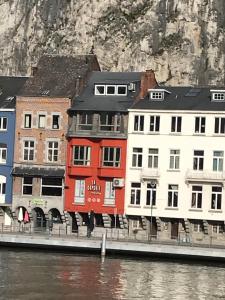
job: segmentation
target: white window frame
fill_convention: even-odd
[[[74,203],[77,204],[84,204],[85,202],[85,180],[83,179],[75,179],[74,192]]]
[[[2,175],[0,175],[0,203],[5,203],[6,187],[6,177]]]
[[[212,228],[212,233],[219,234],[223,234],[224,230],[224,226],[221,224],[214,224],[210,227]]]
[[[193,170],[199,171],[203,171],[204,167],[204,150],[194,150],[193,161]]]
[[[91,148],[90,146],[82,145],[74,145],[73,148],[73,165],[78,166],[90,166],[91,158]],[[75,153],[76,149],[78,150],[77,157],[75,157]]]
[[[99,95],[103,96],[101,95],[114,96],[127,96],[127,85],[123,85],[107,84],[109,85],[96,84],[95,87],[95,95]],[[108,88],[109,88],[112,87],[114,88],[114,93],[110,93],[108,92]],[[99,93],[98,88],[98,87],[102,87],[104,89],[103,93]],[[119,93],[119,89],[124,87],[125,91],[124,93]]]
[[[225,91],[223,92],[213,92],[212,95],[212,100],[215,101],[225,101]]]
[[[222,208],[222,187],[220,186],[212,186],[211,199],[211,209],[214,210],[221,210]],[[220,189],[220,191],[216,191],[216,189]]]
[[[156,183],[152,184],[153,183],[147,183],[146,196],[146,206],[154,207],[156,204],[156,196],[157,190]]]
[[[158,169],[156,168],[158,168],[159,160],[159,149],[157,148],[149,148],[148,151],[148,168]]]
[[[201,209],[202,207],[202,202],[203,196],[202,198],[203,192],[203,187],[199,185],[193,185],[192,188],[191,204],[191,208],[197,209]]]
[[[150,94],[150,98],[153,100],[163,100],[164,98],[164,92],[160,91],[152,91]]]
[[[171,119],[171,133],[181,133],[182,131],[182,117],[180,116],[172,116]]]
[[[29,196],[33,194],[33,178],[31,177],[25,176],[24,178],[23,176],[22,183],[22,195],[27,196]],[[24,193],[24,187],[27,187],[25,186],[31,187],[31,193]],[[25,183],[25,180],[23,179],[27,178],[31,179],[31,183]]]
[[[203,232],[203,225],[199,223],[193,223],[193,230],[194,232],[199,233]]]
[[[108,132],[109,131],[118,132],[120,131],[121,117],[120,115],[104,114],[100,114],[99,117],[99,123],[100,131],[104,131]],[[104,120],[101,119],[104,118]]]
[[[141,183],[139,182],[132,182],[131,185],[130,201],[130,205],[140,205],[141,201]]]
[[[177,208],[178,206],[178,196],[179,186],[176,184],[169,184],[168,187],[168,207]]]
[[[225,134],[225,118],[223,117],[215,117],[215,121],[214,132],[216,134]]]
[[[52,120],[51,129],[55,130],[59,130],[60,128],[60,116],[62,116],[58,113],[53,113],[52,116]],[[58,120],[57,124],[54,124],[54,117],[58,117],[57,120]]]
[[[223,165],[224,155],[224,151],[215,150],[214,152],[213,150],[213,171],[218,172],[222,172],[223,170]]]
[[[141,168],[143,163],[143,148],[137,147],[133,147],[132,152],[132,167],[139,168]]]
[[[178,149],[170,149],[169,167],[170,170],[179,170],[180,168],[180,150]]]
[[[76,117],[78,117],[78,121],[77,125],[79,130],[85,131],[89,131],[92,130],[93,126],[93,114],[83,113],[84,114],[80,114]],[[85,122],[81,123],[81,120],[82,119],[84,118],[84,120],[82,120],[83,121]],[[91,120],[88,119],[90,118]],[[90,122],[92,123],[89,123]]]
[[[145,116],[143,115],[134,115],[134,126],[133,128],[134,132],[144,132],[144,122]]]
[[[35,157],[34,158],[35,152],[35,141],[31,140],[24,140],[23,143],[23,160],[26,161],[34,161]],[[27,157],[27,159],[25,159],[25,154]],[[28,144],[26,147],[25,144],[28,143]],[[31,143],[33,143],[33,146],[31,146]],[[27,151],[27,155],[26,153]]]
[[[157,132],[157,134],[160,130],[160,116],[156,115],[151,115],[150,118],[149,132]]]
[[[59,142],[57,141],[47,141],[47,161],[53,163],[54,163],[58,162],[59,158]],[[50,146],[51,143],[51,148]]]
[[[30,113],[24,113],[24,129],[31,129],[32,127],[32,114]]]
[[[41,129],[45,129],[46,127],[46,114],[42,113],[39,113],[38,116],[38,128]]]
[[[198,116],[199,117],[195,117],[195,133],[198,134],[205,134],[206,124],[206,117]]]
[[[121,163],[121,148],[119,147],[115,147],[107,146],[102,148],[102,164],[100,164],[104,167],[114,167],[119,168]],[[105,160],[105,155],[107,154],[106,152],[108,148],[108,159]],[[113,160],[110,159],[111,154],[113,156]],[[119,154],[119,159],[117,159],[117,157]]]
[[[113,181],[111,180],[109,181],[105,181],[105,192],[104,203],[105,205],[114,206],[115,204],[115,189],[113,185]]]
[[[57,179],[61,179],[61,185],[55,185],[47,184],[43,184],[43,182],[44,178],[41,178],[41,196],[48,197],[62,197],[63,193],[63,182],[62,178],[60,178],[58,177]],[[60,189],[61,191],[61,195],[49,195],[43,194],[43,190],[42,189],[45,188],[49,188]],[[47,177],[48,180],[51,177]],[[56,178],[53,179],[55,179],[55,183],[56,182]]]
[[[95,95],[105,95],[106,93],[106,86],[105,85],[97,84],[99,85],[95,85]],[[104,92],[103,93],[99,93],[97,88],[99,87],[103,87],[104,88]]]
[[[0,131],[6,131],[7,129],[7,124],[8,122],[7,117],[0,117]]]
[[[0,164],[6,164],[7,162],[7,145],[3,146],[0,146]],[[6,158],[3,158],[4,157]]]

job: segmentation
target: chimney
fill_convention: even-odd
[[[140,92],[138,96],[137,95],[137,100],[143,99],[148,93],[148,89],[150,89],[154,88],[158,84],[155,78],[155,75],[153,70],[146,70],[146,71],[142,73],[141,77],[141,81]]]

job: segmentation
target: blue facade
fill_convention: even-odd
[[[3,118],[7,118],[6,130],[5,128],[2,128],[6,126],[1,126],[1,122],[0,125],[0,151],[6,147],[7,148],[6,157],[6,162],[0,159],[0,207],[2,203],[3,204],[11,205],[12,201],[12,187],[13,179],[12,174],[11,176],[13,166],[14,148],[15,126],[15,110],[13,109],[1,109],[0,107],[0,122],[2,121],[3,123]],[[4,180],[4,179],[6,180],[6,183],[3,188]],[[0,152],[1,157],[2,156],[2,152]]]

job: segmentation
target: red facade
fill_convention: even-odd
[[[126,149],[127,141],[124,139],[99,139],[81,138],[75,137],[77,138],[70,138],[68,142],[68,148],[67,165],[66,178],[65,201],[65,210],[72,212],[84,212],[88,213],[92,210],[98,214],[106,213],[107,214],[124,214],[124,205],[125,189],[124,184],[114,188],[114,203],[109,204],[105,201],[106,195],[106,182],[112,182],[114,178],[123,179],[125,178],[126,162]],[[90,164],[87,166],[74,165],[73,158],[73,150],[74,146],[85,146],[90,147]],[[119,166],[103,166],[102,161],[103,153],[103,149],[108,147],[120,149],[120,159]],[[84,199],[83,203],[76,203],[75,186],[76,180],[84,180]]]

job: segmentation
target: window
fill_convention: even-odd
[[[193,231],[198,233],[203,232],[203,225],[200,223],[194,223],[193,226]]]
[[[0,176],[0,202],[5,202],[6,186],[6,177],[1,175]]]
[[[144,116],[139,115],[135,115],[134,118],[134,131],[138,131],[140,132],[144,131]]]
[[[160,126],[160,116],[150,116],[150,126],[149,131],[152,132],[159,132]]]
[[[216,224],[212,225],[212,231],[213,233],[220,234],[224,232],[224,225],[222,224]]]
[[[60,115],[56,114],[53,114],[52,117],[52,129],[59,129],[59,127]]]
[[[204,162],[204,151],[200,150],[194,150],[193,166],[193,170],[203,170]]]
[[[220,186],[212,186],[211,204],[211,209],[216,210],[221,210],[222,204],[222,187]]]
[[[32,115],[30,114],[25,114],[24,117],[24,128],[31,128],[32,126]]]
[[[224,152],[222,151],[213,151],[213,171],[223,171],[223,160]]]
[[[95,95],[105,95],[105,85],[95,85]]]
[[[204,117],[196,117],[195,120],[195,133],[205,133],[206,118]]]
[[[101,114],[100,117],[100,130],[103,131],[112,131],[116,132],[120,131],[120,124],[121,116],[119,115]]]
[[[202,186],[192,186],[192,193],[191,208],[198,208],[198,209],[202,208]]]
[[[33,161],[34,159],[34,141],[24,141],[23,157],[24,161]]]
[[[7,118],[5,117],[0,117],[0,130],[6,130],[7,128]]]
[[[112,147],[104,147],[103,150],[103,155],[102,166],[119,167],[120,167],[120,148]]]
[[[38,128],[45,128],[46,116],[42,114],[38,115]]]
[[[162,92],[151,92],[150,96],[152,100],[163,100],[164,96],[164,93]]]
[[[105,184],[105,195],[104,204],[107,205],[115,205],[115,189],[113,185],[113,181],[106,181]]]
[[[148,151],[148,168],[158,168],[158,149],[153,148],[149,148]]]
[[[139,183],[131,183],[131,195],[130,204],[135,205],[140,205],[141,189],[141,184]]]
[[[156,184],[154,183],[147,183],[147,187],[146,200],[146,205],[149,206],[155,206],[156,204]]]
[[[218,93],[213,93],[212,96],[213,96],[213,100],[218,101],[224,101],[225,99],[225,93],[217,92]]]
[[[143,149],[141,148],[133,148],[132,161],[132,167],[142,167],[142,161]]]
[[[85,180],[83,179],[76,179],[75,182],[75,197],[74,202],[80,204],[84,204],[85,200]]]
[[[49,141],[48,144],[48,162],[57,162],[58,160],[59,144],[58,142],[54,141]]]
[[[44,177],[42,178],[41,189],[41,195],[44,196],[62,196],[62,178]]]
[[[80,114],[78,118],[78,129],[81,130],[92,130],[92,114],[87,114],[83,113],[85,114]]]
[[[33,179],[32,177],[24,177],[23,179],[22,194],[25,195],[32,195],[32,191]]]
[[[73,164],[76,165],[90,166],[90,161],[91,147],[87,146],[74,146],[73,149]]]
[[[169,169],[173,170],[172,169],[178,170],[180,167],[180,150],[170,150],[170,158]]]
[[[168,207],[178,207],[178,185],[173,185],[169,184],[168,187]]]
[[[7,158],[7,145],[5,144],[0,143],[0,164],[6,164]]]
[[[95,95],[127,95],[127,85],[95,85]]]
[[[178,116],[173,116],[171,120],[171,132],[180,133],[181,131],[182,122],[182,118]]]
[[[224,134],[225,132],[225,118],[221,118],[217,117],[216,119],[215,117],[215,125],[214,132],[220,134]]]

